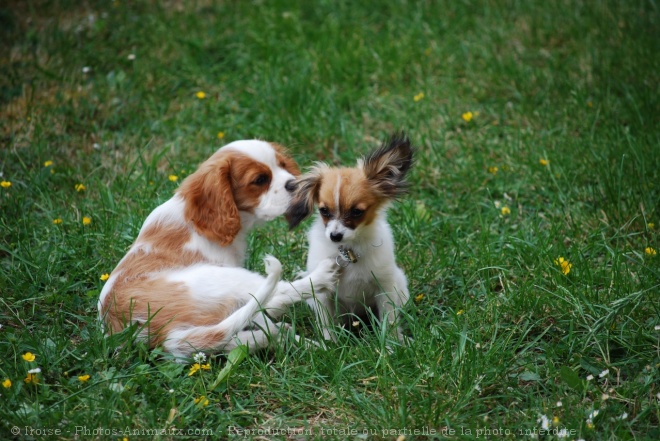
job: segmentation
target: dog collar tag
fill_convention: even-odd
[[[339,254],[336,259],[336,263],[341,267],[345,267],[349,265],[348,264],[357,262],[360,256],[351,249],[349,248],[345,248],[342,244],[338,249]],[[340,259],[345,263],[343,266],[340,262]]]

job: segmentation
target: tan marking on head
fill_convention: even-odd
[[[200,166],[197,171],[184,180],[178,191],[185,201],[185,219],[193,224],[198,233],[211,240],[225,246],[231,244],[241,228],[239,211],[251,211],[259,205],[260,197],[269,190],[272,177],[272,172],[269,166],[230,149],[218,151]],[[264,177],[262,184],[256,182],[260,175]]]
[[[368,225],[375,219],[378,209],[384,201],[373,190],[363,171],[358,168],[330,168],[323,172],[318,200],[319,207],[325,207],[333,214],[334,218],[341,220],[346,226],[353,229],[362,224]],[[365,213],[359,217],[353,217],[350,212],[357,208]],[[328,219],[323,218],[326,224]]]
[[[231,160],[230,168],[232,189],[235,202],[239,210],[244,211],[251,211],[259,205],[260,197],[269,190],[272,179],[272,170],[265,164],[243,155],[235,155]],[[258,179],[266,179],[265,184],[258,184]]]

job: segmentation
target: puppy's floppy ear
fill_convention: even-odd
[[[234,199],[230,171],[230,157],[224,154],[213,156],[201,165],[199,169],[184,180],[179,188],[178,192],[185,201],[184,215],[186,222],[192,222],[197,232],[212,241],[217,242],[224,247],[231,244],[241,228],[241,223],[238,209]]]
[[[385,141],[380,148],[372,152],[358,162],[358,166],[362,167],[370,183],[380,192],[383,197],[394,198],[404,194],[407,188],[407,184],[405,180],[406,175],[413,164],[413,158],[414,148],[411,146],[409,138],[402,132],[393,134],[388,141]]]
[[[317,199],[322,177],[322,170],[328,166],[323,164],[319,164],[307,173],[296,180],[292,199],[285,215],[291,230],[297,226],[312,213],[315,203]]]

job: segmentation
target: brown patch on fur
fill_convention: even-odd
[[[155,347],[163,343],[167,337],[169,332],[176,328],[207,326],[217,325],[230,315],[238,305],[234,299],[225,299],[221,302],[215,303],[201,303],[194,301],[185,285],[180,282],[172,282],[159,277],[138,277],[137,279],[118,281],[112,291],[105,300],[103,310],[106,315],[106,323],[112,332],[117,332],[129,325],[136,322],[145,326],[150,347]],[[190,342],[195,347],[210,347],[197,344]]]
[[[361,224],[369,225],[375,219],[378,209],[385,200],[376,194],[363,171],[358,168],[334,168],[324,170],[318,195],[318,207],[325,207],[348,228],[355,229]],[[353,208],[363,211],[362,215],[357,217],[352,214]],[[339,198],[335,196],[339,180]],[[331,219],[323,218],[325,224]]]
[[[101,309],[110,332],[118,332],[132,323],[148,324],[146,328],[150,346],[154,347],[162,343],[172,329],[176,327],[195,326],[211,326],[220,323],[238,306],[234,299],[226,299],[216,304],[194,302],[184,283],[167,281],[159,274],[163,271],[185,268],[205,260],[200,253],[186,250],[184,246],[190,239],[190,230],[186,227],[169,228],[159,224],[154,224],[141,233],[129,253],[112,273],[118,276],[109,294],[105,297]]]
[[[184,216],[187,222],[191,222],[199,234],[224,246],[231,244],[241,227],[240,218],[232,191],[230,168],[230,157],[236,153],[224,151],[218,151],[206,161],[192,174],[185,179],[177,191],[185,200]]]

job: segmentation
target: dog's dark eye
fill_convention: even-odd
[[[270,179],[268,175],[264,174],[261,174],[257,176],[257,177],[252,183],[255,185],[262,186],[266,184],[268,184]]]
[[[360,217],[364,214],[364,210],[356,209],[358,208],[352,208],[350,212],[350,217],[354,218],[358,218]]]
[[[325,207],[320,207],[319,210],[320,215],[327,218],[331,217],[331,214],[329,210]]]

